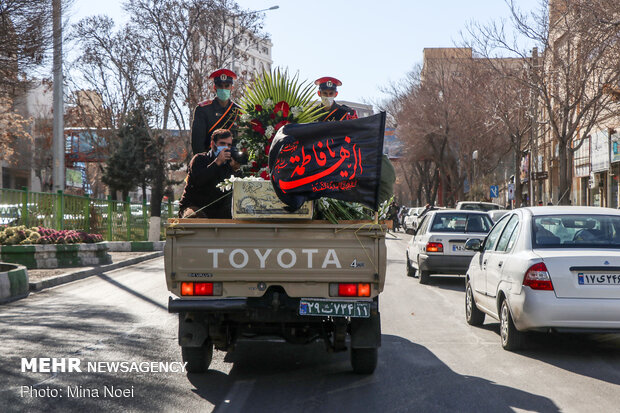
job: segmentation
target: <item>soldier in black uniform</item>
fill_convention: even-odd
[[[340,121],[358,118],[355,110],[345,105],[340,105],[334,102],[334,98],[338,95],[337,86],[341,86],[342,82],[335,78],[331,77],[323,77],[316,80],[315,84],[319,86],[318,96],[320,96],[325,112],[317,121]]]
[[[179,218],[216,218],[231,219],[231,196],[217,188],[217,184],[233,175],[239,170],[240,166],[231,156],[231,149],[233,141],[233,137],[230,131],[223,129],[216,129],[212,134],[209,151],[196,154],[190,162],[184,191],[179,204]]]
[[[230,93],[233,88],[233,80],[237,77],[235,73],[226,69],[221,69],[212,73],[208,79],[213,79],[216,96],[215,100],[207,100],[198,104],[195,110],[192,126],[192,150],[194,155],[200,153],[208,151],[213,131],[217,129],[222,129],[231,130],[234,134],[236,131],[236,123],[237,119],[240,114],[240,107],[230,99]]]

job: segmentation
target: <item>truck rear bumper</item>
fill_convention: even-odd
[[[202,300],[187,300],[175,299],[169,297],[168,309],[169,313],[201,312],[208,311],[206,312],[216,311],[223,312],[244,311],[248,309],[247,298],[206,299]]]

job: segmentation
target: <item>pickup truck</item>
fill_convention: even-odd
[[[378,297],[384,287],[386,268],[385,224],[368,221],[342,221],[337,224],[315,220],[257,220],[169,219],[166,227],[165,270],[168,290],[176,297],[169,297],[168,312],[179,314],[179,344],[189,372],[205,372],[210,366],[214,347],[222,351],[232,351],[237,340],[270,337],[278,337],[294,344],[305,344],[322,339],[328,351],[345,351],[350,347],[351,366],[356,373],[371,374],[376,368],[381,336]]]

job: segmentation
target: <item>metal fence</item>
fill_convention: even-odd
[[[22,190],[4,189],[0,188],[0,226],[13,226],[24,225],[28,227],[41,226],[58,230],[78,230],[102,235],[107,241],[140,241],[148,239],[148,229],[150,217],[150,208],[146,201],[142,203],[132,203],[128,201],[118,201],[109,199],[99,199],[65,194],[61,191],[54,193],[29,192],[26,188]],[[169,217],[177,217],[178,205],[169,201],[162,203],[161,220],[161,236],[164,237],[164,224]]]

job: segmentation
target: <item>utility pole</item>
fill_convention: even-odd
[[[65,187],[65,170],[64,155],[65,149],[64,128],[63,87],[62,60],[62,37],[61,0],[52,0],[53,26],[53,184],[55,192],[59,190],[64,191]]]

